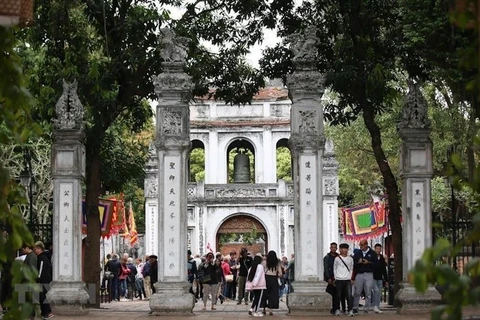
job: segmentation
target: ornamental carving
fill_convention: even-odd
[[[266,231],[263,225],[257,220],[248,216],[235,216],[228,219],[219,227],[218,233],[249,233],[255,228],[258,233],[265,233]]]
[[[319,150],[323,148],[326,139],[322,136],[317,135],[297,134],[292,134],[289,140],[290,149],[291,149],[293,153],[297,152],[301,152],[306,149],[313,150]]]
[[[164,73],[152,77],[153,81],[154,89],[159,99],[163,100],[176,100],[179,98],[173,93],[178,92],[183,92],[185,95],[183,100],[188,102],[190,98],[190,94],[192,87],[191,77],[186,74],[183,70],[169,70],[167,66],[164,70]]]
[[[334,145],[332,139],[327,138],[325,142],[324,153],[325,154],[333,154],[334,152]]]
[[[165,111],[163,115],[162,124],[162,130],[163,134],[168,135],[177,135],[181,134],[183,130],[182,121],[182,112],[180,111]]]
[[[298,112],[300,117],[299,130],[300,133],[304,133],[311,134],[317,133],[316,123],[316,111],[314,110],[302,110]]]
[[[315,62],[317,58],[317,44],[318,42],[316,34],[317,30],[315,26],[310,26],[302,31],[294,34],[288,39],[291,45],[291,50],[294,56],[293,61],[294,65],[310,64]]]
[[[145,197],[150,198],[156,198],[158,195],[158,179],[154,178],[156,179],[151,179],[145,180],[145,186],[144,190],[145,194]]]
[[[187,55],[187,47],[189,39],[185,37],[180,37],[176,35],[174,31],[168,28],[164,28],[160,30],[162,47],[161,52],[161,56],[164,62],[173,62],[184,63]]]
[[[217,197],[222,198],[237,198],[258,197],[266,197],[266,193],[265,189],[255,188],[257,189],[221,189],[216,192]]]
[[[401,129],[405,128],[408,129],[426,129],[430,128],[430,121],[427,114],[427,103],[420,90],[420,84],[409,80],[408,84],[409,90],[406,96],[404,105],[403,110],[402,119],[398,127]]]
[[[322,160],[322,171],[335,171],[337,170],[339,165],[337,160],[332,156],[328,156],[330,157],[324,157]]]
[[[75,79],[73,83],[68,83],[63,79],[63,91],[61,96],[56,104],[56,113],[57,119],[53,119],[54,127],[57,129],[62,130],[83,129],[84,120],[83,119],[84,113],[84,109],[81,103],[77,94],[77,90],[78,84]]]
[[[337,195],[336,178],[328,178],[324,179],[324,195]]]
[[[300,99],[305,97],[305,93],[307,93],[311,96],[308,98],[314,98],[319,101],[320,101],[323,94],[325,90],[325,76],[318,71],[313,69],[306,70],[300,69],[296,69],[292,74],[287,76],[287,86],[289,90],[289,98],[294,102]]]

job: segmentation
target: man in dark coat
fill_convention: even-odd
[[[338,298],[336,293],[334,273],[334,263],[335,259],[338,255],[337,250],[337,243],[333,242],[330,245],[330,252],[326,254],[323,260],[324,268],[324,280],[328,283],[326,291],[332,296],[332,307],[330,311],[331,315],[335,314],[337,303]]]
[[[105,266],[105,271],[109,271],[114,276],[110,279],[109,284],[109,289],[111,293],[111,296],[112,300],[119,301],[119,278],[121,270],[121,264],[119,260],[118,261],[118,256],[117,254],[113,254],[111,259],[109,260]]]
[[[155,255],[151,255],[149,256],[150,272],[150,277],[152,293],[156,293],[156,289],[155,289],[154,285],[158,280],[158,264],[157,259],[159,258]]]
[[[37,256],[37,265],[38,275],[37,282],[42,285],[42,290],[39,294],[39,298],[41,313],[43,319],[48,319],[54,317],[49,303],[46,302],[46,295],[48,291],[47,289],[52,280],[52,270],[51,259],[45,252],[45,245],[39,241],[34,244],[33,250]]]
[[[251,266],[253,259],[249,256],[246,248],[242,248],[240,252],[239,263],[238,268],[237,266],[238,272],[238,300],[237,305],[240,305],[242,303],[242,299],[245,299],[245,304],[248,305],[248,294],[245,293],[245,287],[246,279],[248,274],[248,270]]]

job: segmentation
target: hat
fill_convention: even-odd
[[[39,241],[35,242],[35,243],[33,247],[38,247],[42,249],[43,250],[45,250],[45,247],[43,242]]]
[[[158,259],[157,255],[150,255],[149,258]]]

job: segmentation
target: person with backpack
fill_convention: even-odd
[[[187,279],[190,284],[189,292],[193,294],[195,297],[195,293],[193,290],[193,283],[196,278],[198,273],[195,259],[192,256],[191,250],[187,250]],[[197,302],[197,298],[196,297],[195,302]]]

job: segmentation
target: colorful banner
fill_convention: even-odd
[[[101,237],[105,237],[109,238],[112,234],[111,233],[111,227],[113,212],[113,210],[116,205],[115,201],[99,199],[99,208],[98,206],[99,211],[101,232]],[[85,234],[87,233],[87,208],[85,200],[82,200],[82,217],[83,215],[82,224],[82,233]]]
[[[138,240],[138,236],[134,214],[132,206],[132,205],[131,201],[129,204],[129,211],[128,215],[129,215],[128,219],[130,228],[128,229],[130,230],[129,235],[130,245],[133,246]]]
[[[374,202],[372,205],[364,205],[351,208],[341,208],[341,221],[345,240],[358,241],[364,239],[368,239],[377,237],[387,231],[387,215],[384,201]]]

